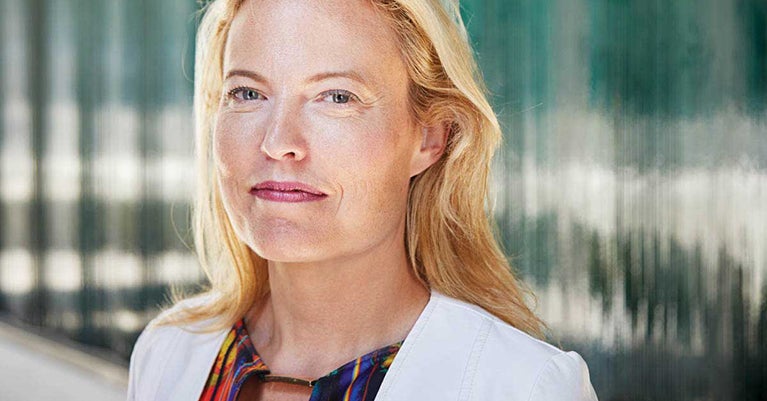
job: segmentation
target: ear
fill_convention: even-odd
[[[445,151],[449,129],[447,123],[441,123],[434,126],[422,126],[421,131],[422,139],[420,145],[416,150],[411,160],[410,171],[410,178],[421,173],[437,161]]]

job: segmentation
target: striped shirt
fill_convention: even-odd
[[[373,351],[348,362],[324,376],[314,381],[310,401],[328,401],[332,400],[353,401],[373,401],[387,371],[403,342],[401,341]],[[247,380],[254,375],[263,375],[270,374],[269,369],[261,359],[250,339],[244,322],[241,318],[233,327],[227,336],[212,367],[199,401],[235,401],[240,389]]]

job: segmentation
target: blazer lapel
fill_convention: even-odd
[[[460,306],[452,305],[446,296],[432,290],[431,299],[406,338],[384,379],[375,401],[422,400],[467,400],[470,395],[474,372],[483,346],[491,327],[491,322],[476,313]]]
[[[189,344],[182,348],[190,351],[185,358],[179,358],[185,362],[182,366],[174,366],[174,371],[183,373],[178,374],[169,394],[168,401],[198,401],[203,389],[207,382],[210,371],[229,330],[224,330],[219,332],[196,335],[186,336],[189,340]]]

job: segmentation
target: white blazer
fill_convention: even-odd
[[[548,401],[561,400],[586,401],[597,400],[585,361],[575,352],[564,352],[553,346],[529,336],[480,308],[432,290],[430,299],[409,333],[385,376],[375,401]],[[131,357],[129,378],[128,401],[198,401],[212,365],[229,330],[206,334],[195,334],[178,327],[160,327],[145,330],[138,339]],[[184,307],[186,300],[173,308]]]

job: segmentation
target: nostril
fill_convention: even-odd
[[[284,130],[280,132],[275,131],[271,132],[268,131],[260,146],[261,152],[271,159],[276,160],[292,160],[297,161],[303,159],[305,155],[305,150],[306,142],[296,134],[291,134]]]

